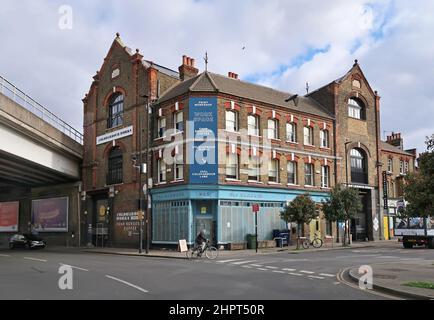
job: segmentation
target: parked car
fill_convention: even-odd
[[[38,236],[31,234],[17,234],[13,236],[12,236],[9,242],[9,248],[12,249],[18,248],[33,249],[40,249],[45,248],[46,244],[46,243],[43,239]]]

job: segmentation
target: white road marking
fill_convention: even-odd
[[[293,269],[285,268],[281,270],[285,271],[292,272],[296,271],[296,269]]]
[[[286,272],[282,271],[277,271],[275,270],[271,272],[276,273],[284,274]]]
[[[263,267],[263,265],[255,264],[251,264],[251,266],[256,267]]]
[[[87,269],[82,268],[66,264],[60,263],[61,266],[68,266],[72,268],[73,269],[75,269],[88,272],[90,271]]]
[[[320,273],[319,275],[321,276],[330,277],[336,277],[336,275],[324,273]]]
[[[253,267],[249,266],[242,266],[242,268],[253,269]]]
[[[145,293],[146,293],[150,292],[140,287],[125,281],[114,277],[109,275],[106,275],[107,278],[111,279],[124,284]]]
[[[378,259],[399,259],[399,257],[393,256],[382,256],[378,257]]]
[[[298,273],[294,273],[290,272],[287,274],[295,276],[303,276],[303,274]]]
[[[40,259],[27,257],[24,257],[25,260],[28,260],[42,262],[47,262],[47,260]]]
[[[270,266],[266,266],[266,268],[271,269],[278,269],[278,267]]]
[[[256,268],[257,270],[264,271],[269,271],[269,269],[260,268]]]
[[[252,260],[250,261],[246,261],[234,262],[230,264],[237,265],[248,264],[254,262],[258,260]]]
[[[10,257],[12,256],[8,255],[0,254],[0,257]]]
[[[314,274],[316,272],[302,270],[301,269],[300,273],[310,274]]]
[[[323,280],[324,279],[326,278],[318,276],[313,276],[312,275],[308,276],[308,278],[319,279]]]
[[[239,261],[242,259],[232,259],[230,260],[226,260],[218,261],[215,263],[225,263],[230,262]]]
[[[342,283],[338,282],[334,282],[334,285],[340,285]]]

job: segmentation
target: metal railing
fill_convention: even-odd
[[[78,131],[55,115],[15,86],[7,80],[4,77],[0,76],[0,93],[9,98],[32,113],[38,117],[51,125],[72,139],[81,144],[83,144],[83,134]]]

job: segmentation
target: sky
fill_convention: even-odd
[[[238,73],[241,79],[293,93],[306,94],[306,83],[314,90],[344,75],[357,59],[372,88],[381,95],[381,129],[383,137],[393,131],[403,133],[405,149],[416,148],[421,152],[425,149],[425,137],[434,133],[434,16],[434,1],[430,0],[327,0],[154,0],[86,0],[62,1],[2,0],[0,11],[0,74],[78,130],[82,131],[83,97],[88,91],[95,73],[99,70],[117,31],[121,34],[122,41],[133,50],[138,47],[146,59],[177,70],[183,54],[195,58],[200,71],[204,70],[203,56],[208,52],[210,71],[226,75],[230,71]]]

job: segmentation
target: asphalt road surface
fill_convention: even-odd
[[[432,250],[421,249],[403,250],[396,244],[383,247],[312,252],[306,251],[296,254],[285,252],[258,255],[252,254],[208,261],[204,258],[199,260],[186,260],[94,254],[71,250],[64,252],[58,252],[46,250],[35,251],[15,250],[11,251],[7,250],[0,251],[0,299],[56,299],[66,299],[187,300],[253,300],[338,299],[352,300],[393,299],[393,297],[385,295],[361,290],[355,285],[350,286],[341,275],[342,271],[349,267],[388,262],[392,265],[396,261],[432,259],[433,255]],[[64,275],[59,273],[59,268],[63,265],[72,266],[72,290],[59,288],[59,279]]]

